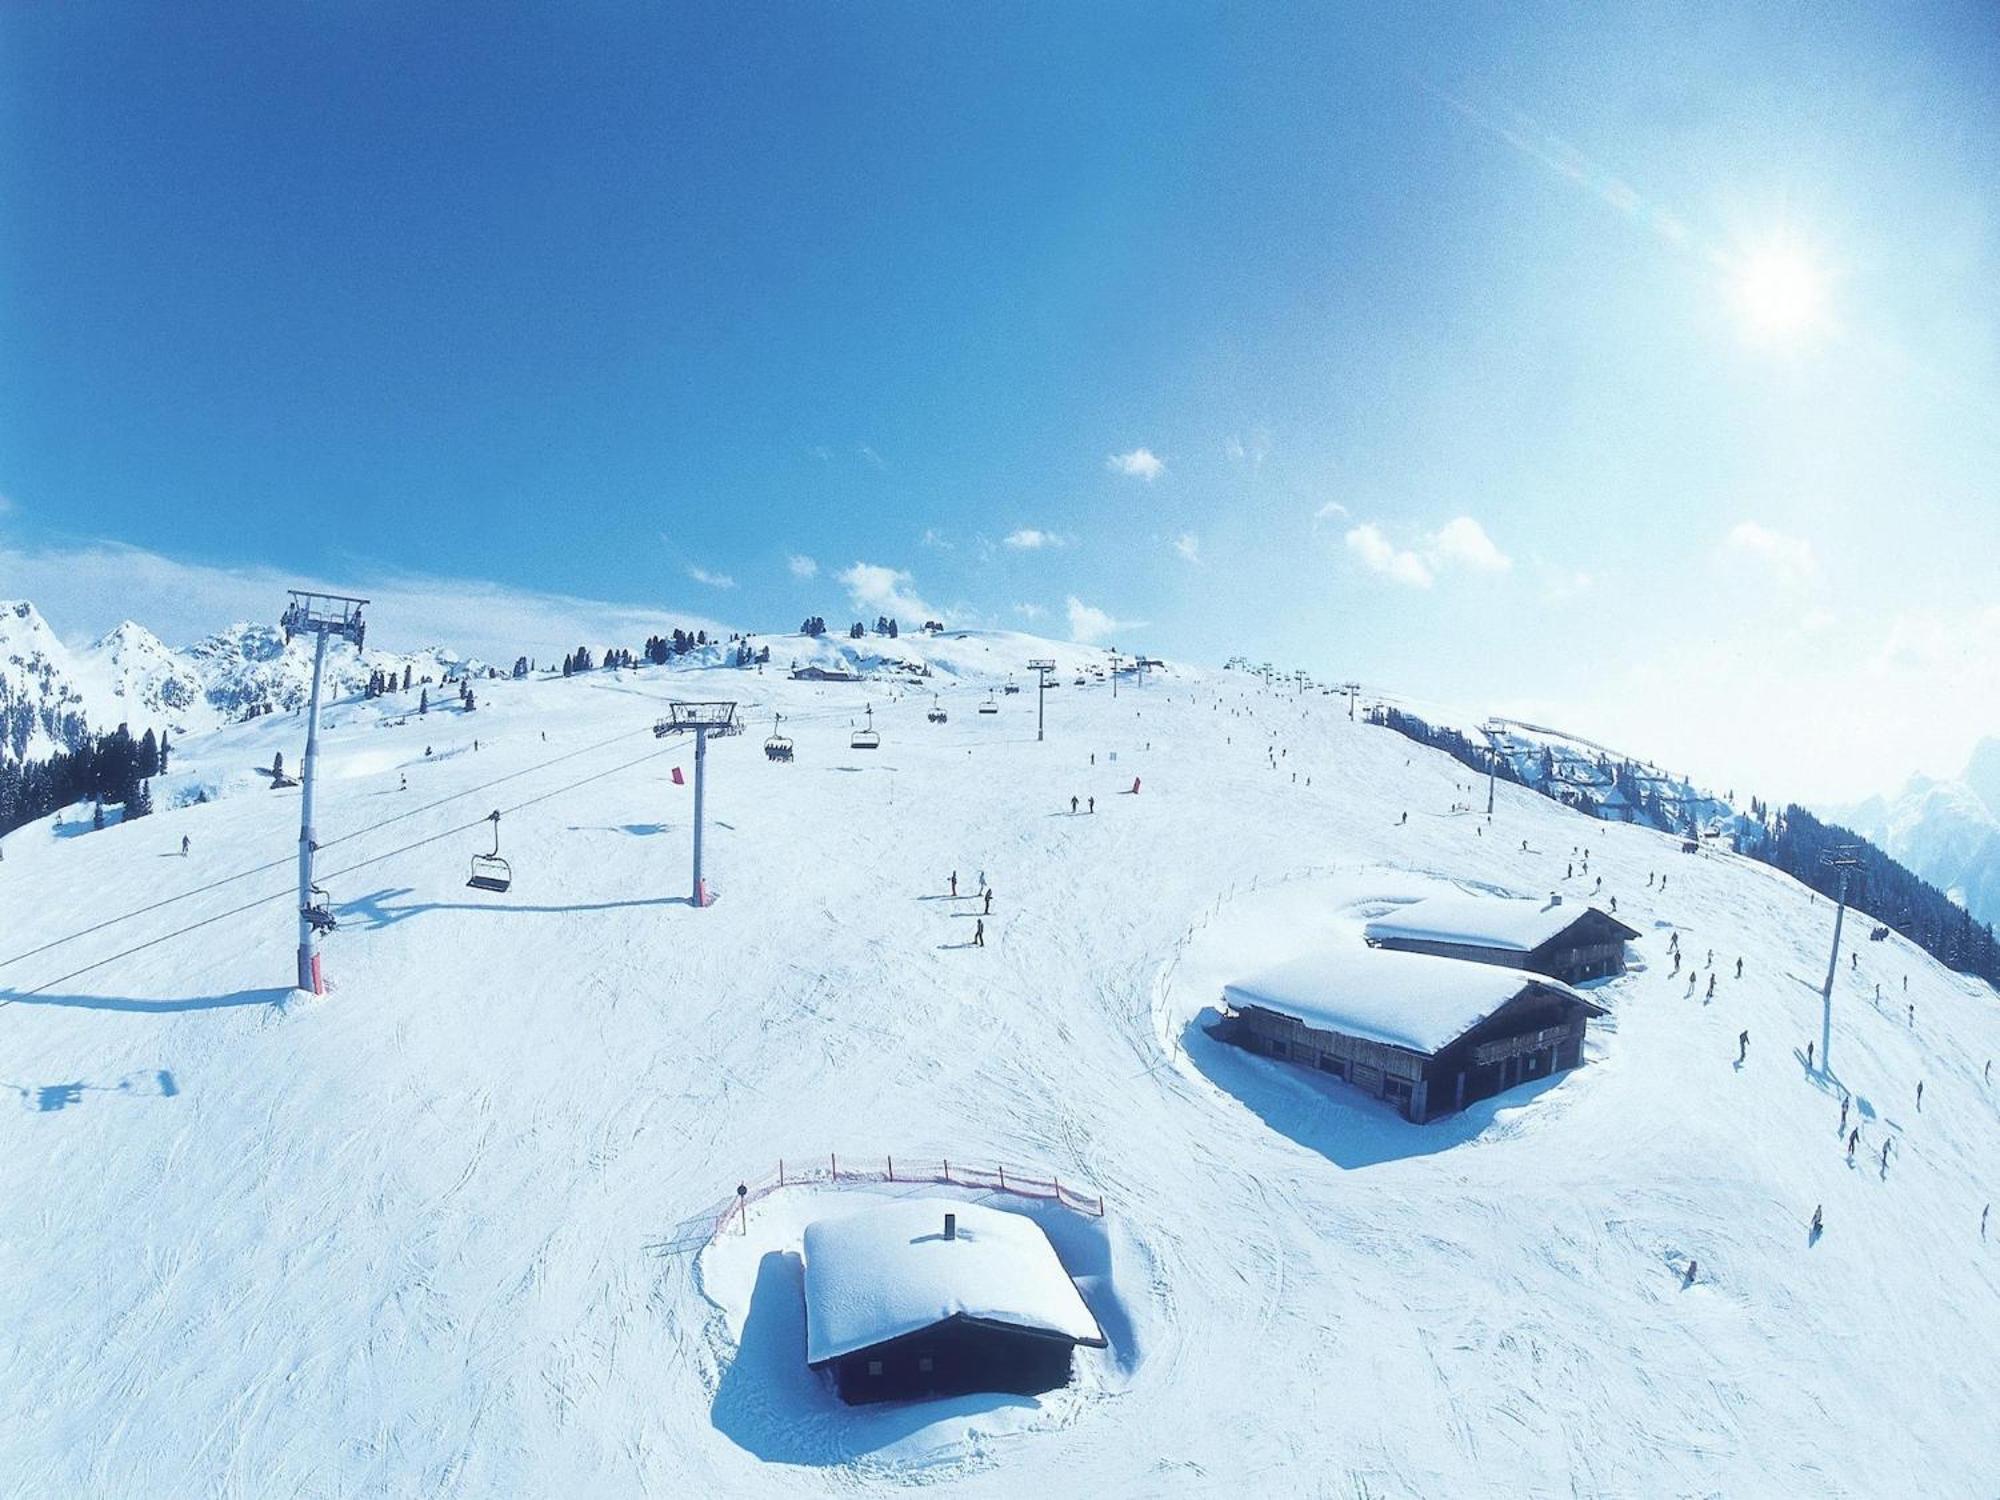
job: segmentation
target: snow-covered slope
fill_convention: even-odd
[[[1873,797],[1861,803],[1827,810],[1831,819],[1860,833],[1921,876],[1941,888],[1982,922],[2000,923],[2000,739],[1982,742],[1960,780],[1942,781],[1915,775],[1895,797]]]
[[[0,870],[0,1183],[0,1494],[784,1496],[876,1492],[939,1481],[966,1495],[1990,1494],[1993,1398],[2000,1387],[2000,1240],[1979,1230],[2000,1166],[2000,1001],[1894,936],[1840,962],[1829,1075],[1807,1069],[1832,913],[1772,868],[1585,816],[1503,783],[1493,824],[1463,813],[1465,769],[1324,699],[1181,669],[1049,695],[1047,743],[1036,743],[1032,690],[977,713],[992,681],[1044,651],[1082,667],[1080,648],[974,636],[889,644],[933,664],[926,682],[793,682],[786,644],[758,671],[650,669],[482,685],[475,714],[388,698],[339,705],[324,736],[320,867],[341,927],[327,940],[328,997],[291,993],[297,792],[268,790],[252,769],[300,750],[303,721],[282,713],[180,740],[173,774],[216,795],[99,832],[37,823],[6,836]],[[1421,1128],[1341,1085],[1214,1043],[1201,1024],[1227,983],[1358,932],[1393,903],[1456,888],[1606,901],[1642,933],[1628,975],[1595,986],[1590,1065]],[[906,1195],[942,1161],[967,1200],[1036,1210],[1108,1340],[1058,1396],[846,1411],[806,1369],[797,1259],[804,1224],[849,1194]],[[741,700],[752,731],[708,750],[708,909],[688,906],[692,750],[650,729],[672,695]],[[996,1163],[1106,1198],[1102,1220],[991,1190]],[[494,807],[514,887],[498,897],[464,885]],[[1668,928],[1718,993],[1708,1005],[1668,968]],[[758,1190],[722,1242],[707,1236],[738,1184]],[[1839,1130],[1843,1087],[1862,1140],[1850,1167]],[[797,759],[760,753],[776,713]],[[849,749],[869,703],[883,747]]]
[[[74,661],[32,604],[24,601],[0,601],[0,756],[17,759],[38,758],[77,746],[87,734],[85,695],[77,681]]]

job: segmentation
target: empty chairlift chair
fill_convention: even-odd
[[[872,727],[872,704],[867,707],[867,727],[853,732],[850,738],[850,748],[854,750],[866,750],[871,751],[879,749],[881,741],[880,736]]]
[[[489,815],[488,821],[492,822],[494,843],[492,853],[484,855],[476,854],[471,859],[471,873],[467,883],[468,888],[497,893],[507,892],[511,885],[511,866],[500,854],[500,812],[496,810]]]

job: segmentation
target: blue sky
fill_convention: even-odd
[[[541,5],[323,4],[222,8],[115,4],[7,8],[0,31],[0,592],[35,596],[62,632],[88,635],[134,613],[172,639],[223,624],[293,574],[397,596],[400,628],[490,650],[676,616],[765,630],[895,607],[1216,661],[1237,651],[1472,709],[1539,717],[1777,796],[1847,794],[1956,764],[1977,734],[2000,732],[2000,21],[1989,7],[1639,7],[1610,20],[1564,7],[1441,7],[1346,18],[1317,7]]]

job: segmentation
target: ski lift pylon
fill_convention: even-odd
[[[497,893],[505,893],[511,887],[511,866],[500,854],[500,813],[497,809],[490,813],[488,819],[493,827],[493,851],[485,855],[475,854],[471,861],[471,873],[467,883],[468,888]]]

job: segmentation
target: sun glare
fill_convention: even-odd
[[[1773,240],[1752,248],[1734,264],[1733,297],[1748,334],[1760,343],[1793,344],[1810,335],[1824,323],[1827,310],[1827,281],[1824,271],[1810,254],[1790,241]]]

